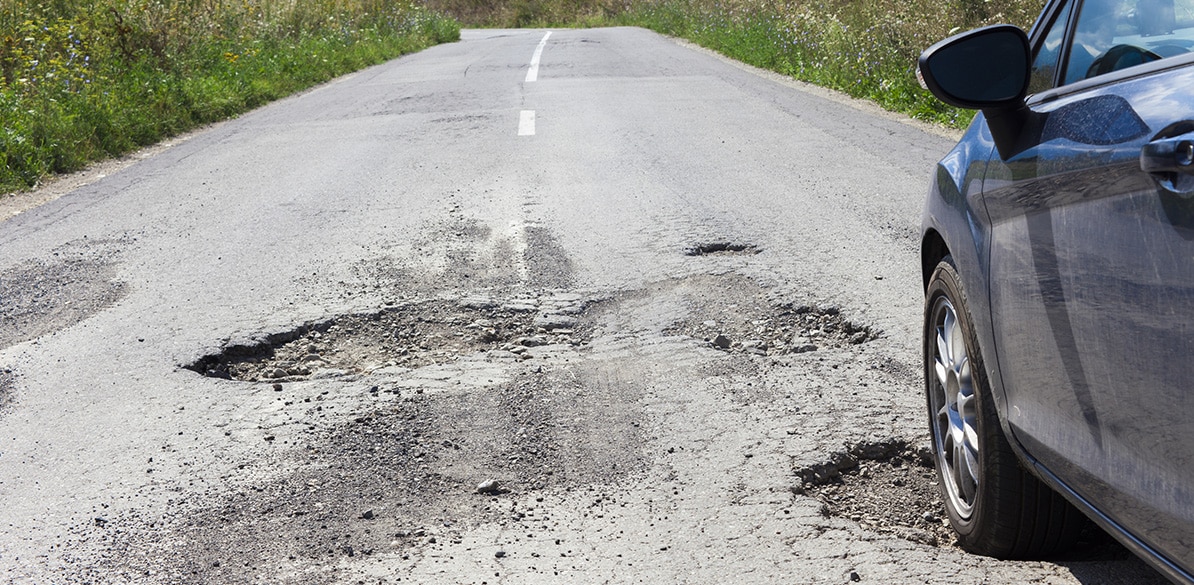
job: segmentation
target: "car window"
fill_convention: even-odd
[[[1057,70],[1060,64],[1061,49],[1073,3],[1067,2],[1063,8],[1057,13],[1045,36],[1044,42],[1039,47],[1033,61],[1029,89],[1030,94],[1050,89],[1055,86]]]
[[[1081,5],[1066,68],[1065,83],[1070,83],[1160,59],[1188,53],[1194,48],[1194,0],[1087,0]]]

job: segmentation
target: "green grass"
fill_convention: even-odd
[[[944,105],[919,86],[915,76],[916,58],[923,49],[955,32],[997,22],[1009,22],[1028,28],[1044,3],[1015,0],[956,0],[941,2],[914,0],[893,4],[885,0],[839,0],[835,2],[747,2],[743,0],[639,0],[616,19],[620,23],[640,26],[689,40],[743,62],[872,101],[885,108],[923,120],[956,128],[966,127],[974,113]]]
[[[260,0],[58,0],[50,5],[16,1],[0,11],[0,193],[32,187],[48,175],[73,171],[97,160],[119,155],[209,122],[223,119],[335,77],[437,43],[459,39],[459,23],[414,5],[375,0],[296,0],[276,3]]]

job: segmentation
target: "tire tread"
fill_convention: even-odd
[[[971,517],[967,520],[950,507],[949,498],[942,484],[943,497],[951,523],[959,535],[959,543],[970,552],[1003,559],[1033,560],[1057,554],[1072,546],[1086,525],[1087,519],[1066,500],[1026,469],[1005,437],[991,394],[985,368],[961,284],[951,257],[946,256],[938,265],[929,282],[926,298],[925,329],[926,399],[934,382],[929,373],[933,358],[932,340],[928,339],[933,302],[938,294],[945,294],[953,304],[963,327],[979,411],[980,459],[980,486]],[[934,416],[930,399],[930,416]]]

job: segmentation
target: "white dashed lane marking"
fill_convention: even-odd
[[[543,51],[552,33],[548,31],[544,35],[534,51],[525,81],[529,83],[537,81],[539,67]],[[535,112],[532,110],[523,110],[520,114],[520,118],[518,132],[518,136],[530,136],[535,135]]]
[[[518,135],[521,136],[530,136],[535,134],[535,111],[531,110],[522,110],[520,116]]]

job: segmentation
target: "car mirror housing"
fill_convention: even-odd
[[[923,52],[919,58],[917,74],[923,86],[945,103],[967,109],[995,110],[1022,106],[1030,82],[1031,55],[1027,35],[1020,28],[1010,25],[994,25],[959,34],[939,42]]]
[[[943,102],[957,107],[982,110],[1001,158],[1006,160],[1022,149],[1023,135],[1031,135],[1037,121],[1027,107],[1025,101],[1031,77],[1031,51],[1026,33],[1020,28],[1010,25],[995,25],[966,32],[941,41],[923,52],[918,61],[917,75],[922,85]]]

